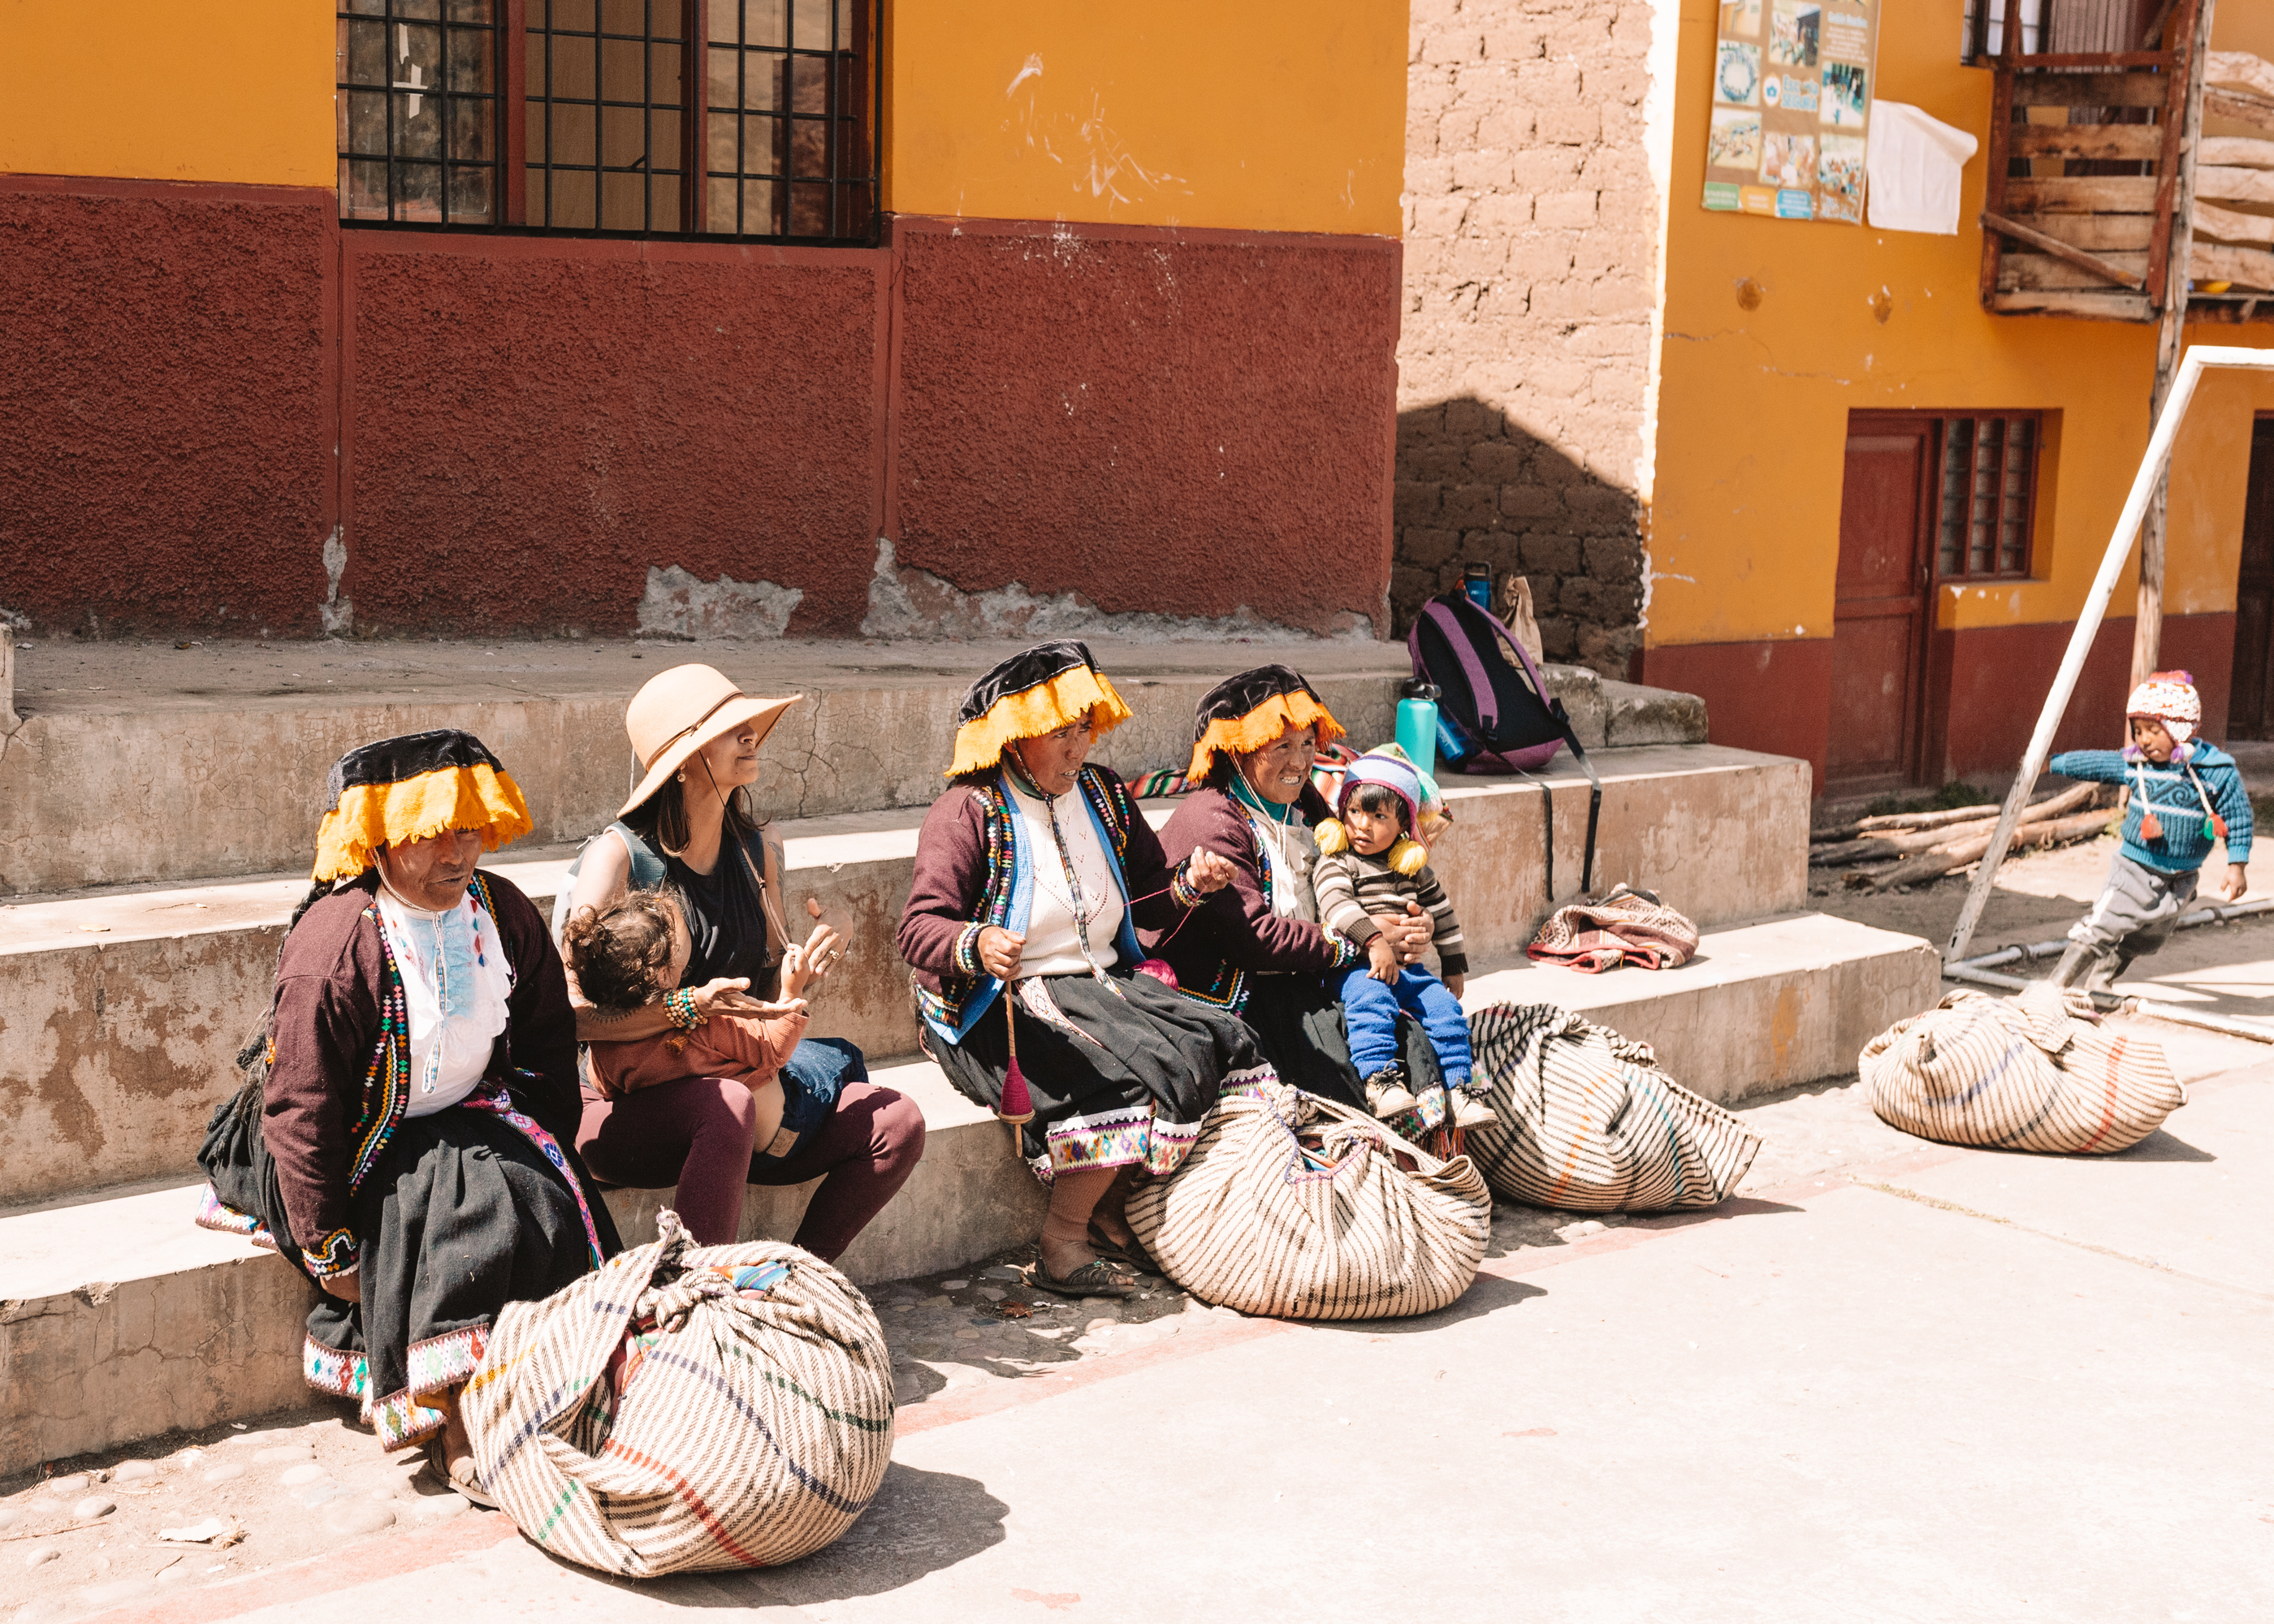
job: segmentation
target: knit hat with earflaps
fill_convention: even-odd
[[[1400,746],[1392,742],[1366,752],[1348,765],[1334,799],[1336,817],[1319,823],[1314,832],[1321,853],[1340,852],[1352,845],[1348,832],[1341,819],[1356,788],[1372,783],[1389,789],[1399,800],[1404,810],[1404,832],[1383,854],[1390,867],[1402,875],[1417,875],[1428,862],[1429,850],[1451,821],[1435,781],[1418,769]]]
[[[2163,725],[2177,746],[2187,747],[2202,721],[2202,703],[2189,671],[2173,670],[2153,673],[2129,695],[2126,718],[2152,719]],[[2187,755],[2176,750],[2173,758],[2184,764]],[[2127,739],[2127,754],[2134,750]]]

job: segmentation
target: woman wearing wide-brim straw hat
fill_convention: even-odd
[[[794,940],[782,902],[782,853],[750,807],[762,741],[798,697],[751,697],[712,666],[689,664],[659,673],[630,702],[625,724],[636,763],[636,782],[618,818],[584,847],[555,928],[587,907],[601,917],[636,890],[667,890],[687,932],[689,958],[676,995],[625,1011],[599,1010],[569,978],[580,1039],[594,1045],[636,1041],[699,1026],[719,1013],[778,1015],[795,1006],[847,955],[842,937],[808,898],[803,941]],[[925,1124],[913,1100],[869,1079],[862,1052],[845,1040],[806,1037],[780,1068],[781,1126],[766,1144],[755,1143],[760,1112],[745,1079],[688,1077],[607,1099],[586,1076],[578,1149],[603,1183],[637,1189],[676,1186],[674,1205],[690,1234],[705,1245],[735,1241],[747,1184],[787,1185],[821,1178],[794,1243],[833,1261],[903,1184],[922,1154]]]
[[[1013,1124],[1020,1155],[1051,1192],[1033,1282],[1066,1295],[1130,1296],[1149,1262],[1122,1215],[1130,1185],[1140,1175],[1167,1176],[1182,1163],[1219,1094],[1273,1080],[1239,1019],[1185,999],[1144,964],[1134,926],[1170,932],[1230,876],[1228,863],[1206,852],[1174,869],[1119,777],[1085,760],[1095,739],[1128,718],[1128,710],[1082,643],[1055,641],[1005,659],[975,683],[960,709],[951,788],[929,811],[919,836],[911,893],[898,933],[935,1057],[957,1089]]]

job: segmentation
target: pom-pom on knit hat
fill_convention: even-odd
[[[1316,727],[1316,741],[1321,746],[1344,737],[1344,731],[1305,679],[1290,666],[1275,664],[1255,667],[1222,681],[1204,695],[1196,711],[1193,749],[1187,777],[1196,784],[1209,773],[1219,754],[1245,754],[1269,745],[1289,728]]]
[[[1095,737],[1101,737],[1130,718],[1130,710],[1081,641],[1062,640],[1035,645],[999,663],[972,685],[960,707],[953,761],[945,776],[954,778],[990,768],[999,762],[1005,744],[1045,734],[1088,718]]]
[[[2163,725],[2176,744],[2187,744],[2200,726],[2202,718],[2201,697],[2193,685],[2191,673],[2182,670],[2154,672],[2130,694],[2126,718],[2156,720]]]
[[[1418,874],[1428,861],[1428,850],[1450,822],[1439,788],[1429,776],[1421,772],[1394,741],[1364,753],[1346,769],[1335,798],[1336,817],[1320,823],[1314,833],[1322,853],[1344,850],[1351,843],[1342,818],[1355,791],[1362,785],[1377,785],[1389,789],[1404,807],[1406,832],[1383,853],[1390,867],[1404,876]]]
[[[312,879],[319,883],[358,876],[373,866],[375,851],[463,829],[479,831],[486,851],[494,851],[527,832],[532,826],[521,791],[494,756],[473,734],[445,728],[388,739],[353,749],[335,762],[328,777]]]

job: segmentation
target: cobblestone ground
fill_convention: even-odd
[[[0,1617],[26,1624],[79,1618],[338,1551],[358,1541],[388,1539],[467,1513],[466,1503],[443,1487],[417,1454],[386,1458],[345,1407],[321,1406],[111,1454],[54,1463],[48,1477],[0,1483]],[[1032,1248],[950,1273],[870,1288],[894,1357],[900,1403],[918,1408],[944,1395],[983,1399],[988,1387],[1059,1375],[1079,1365],[1117,1357],[1239,1315],[1201,1303],[1163,1280],[1135,1299],[1067,1301],[1026,1287],[1020,1273]],[[1739,1193],[1770,1192],[1829,1171],[1884,1161],[1922,1145],[1878,1121],[1853,1080],[1794,1090],[1751,1103],[1741,1113],[1767,1142]],[[1490,1253],[1509,1274],[1628,1219],[1623,1214],[1585,1217],[1503,1205],[1496,1211]],[[2131,1023],[2166,1046],[2180,1075],[2193,1081],[2265,1060],[2266,1047],[2150,1023]],[[188,1544],[168,1541],[169,1530],[207,1536]]]

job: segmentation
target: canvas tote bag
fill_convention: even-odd
[[[776,1566],[821,1549],[847,1531],[876,1492],[890,1462],[894,1385],[882,1329],[864,1297],[832,1267],[791,1245],[769,1241],[699,1249],[666,1209],[655,1243],[629,1252],[541,1302],[508,1304],[462,1400],[480,1481],[527,1537],[550,1553],[602,1571],[642,1578],[682,1571]]]
[[[2159,1044],[2134,1034],[2109,1034],[2082,996],[2067,1001],[2050,982],[2037,982],[2010,999],[1968,989],[1951,993],[1932,1011],[1899,1021],[1864,1048],[1858,1064],[1875,1113],[1897,1129],[1945,1143],[2056,1154],[2106,1154],[2125,1149],[2154,1132],[2187,1098]]]
[[[1128,1202],[1127,1218],[1135,1234],[1171,1279],[1205,1301],[1255,1315],[1314,1320],[1374,1319],[1427,1313],[1456,1300],[1472,1283],[1490,1235],[1492,1198],[1466,1156],[1442,1162],[1363,1114],[1285,1085],[1273,1085],[1259,1096],[1226,1096],[1210,1111],[1191,1154],[1174,1175],[1141,1184]]]
[[[1467,1132],[1466,1148],[1496,1193],[1530,1206],[1583,1212],[1647,1212],[1712,1207],[1727,1198],[1751,1165],[1762,1143],[1736,1116],[1683,1087],[1657,1065],[1652,1049],[1558,1006],[1497,1004],[1478,1012],[1470,1022],[1478,1076],[1487,1082],[1496,1124]]]

